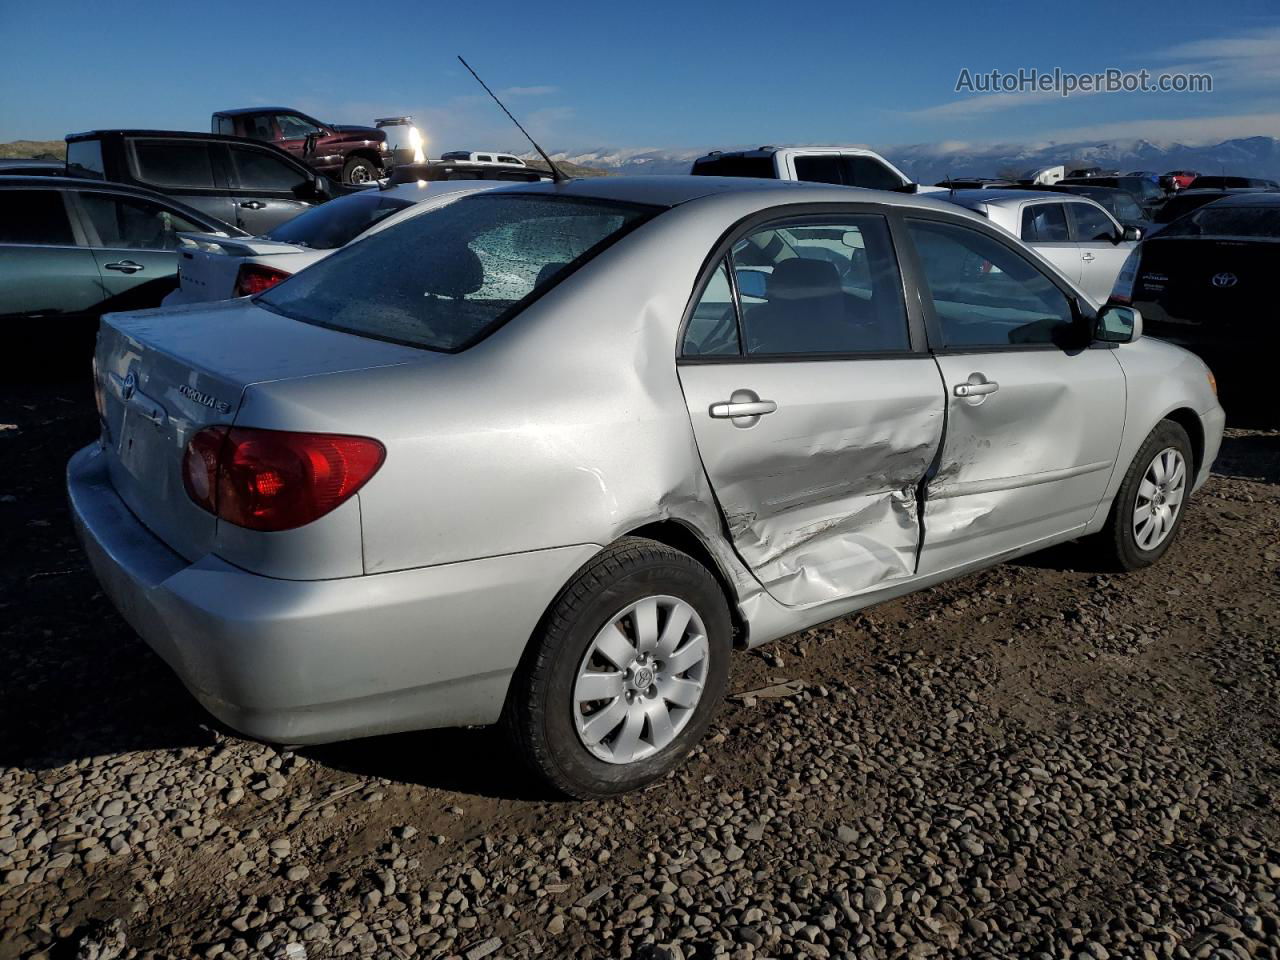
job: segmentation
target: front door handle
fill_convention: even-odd
[[[996,381],[980,381],[976,382],[972,381],[954,385],[954,394],[958,397],[968,397],[983,396],[995,393],[1000,388]]]
[[[257,210],[263,209],[267,206],[265,202],[254,200],[240,202],[239,206],[246,209]]]
[[[1089,252],[1084,252],[1082,255],[1082,260],[1086,262],[1092,262],[1095,258],[1093,254]]]
[[[106,269],[128,274],[132,274],[143,270],[144,266],[131,260],[117,261],[119,262],[108,263],[104,265]]]

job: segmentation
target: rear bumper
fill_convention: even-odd
[[[250,574],[210,555],[191,564],[155,538],[125,506],[110,485],[101,449],[95,444],[80,450],[68,464],[67,481],[72,517],[95,574],[120,613],[175,672],[206,709],[233,728],[259,739],[292,744],[317,743],[413,729],[494,722],[499,717],[511,675],[540,617],[561,586],[599,547],[580,545],[384,574],[323,581],[286,581]]]

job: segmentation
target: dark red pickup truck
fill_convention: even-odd
[[[215,112],[212,116],[212,132],[268,141],[296,156],[315,170],[341,182],[352,184],[371,182],[385,175],[387,144],[385,131],[372,127],[323,123],[295,109],[282,107],[253,107]]]

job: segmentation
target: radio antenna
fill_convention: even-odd
[[[554,182],[564,182],[569,179],[556,165],[543,148],[539,145],[478,75],[459,54],[457,58],[530,142],[549,167]]]

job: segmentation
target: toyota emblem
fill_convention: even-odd
[[[126,376],[123,382],[123,386],[121,392],[123,400],[129,400],[135,392],[137,380],[135,373],[131,371]]]
[[[1229,288],[1234,286],[1238,283],[1238,278],[1235,274],[1228,272],[1222,272],[1213,276],[1211,281],[1213,285],[1218,288]]]

